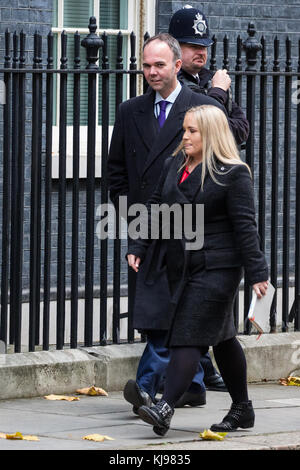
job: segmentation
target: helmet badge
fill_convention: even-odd
[[[199,34],[201,36],[206,33],[207,28],[206,23],[201,14],[197,13],[197,14],[194,21],[193,29],[195,30],[195,34]]]

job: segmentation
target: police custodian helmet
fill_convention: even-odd
[[[185,5],[185,6],[173,14],[169,26],[169,33],[181,43],[194,44],[207,47],[212,45],[213,43],[209,36],[209,32],[207,20],[204,14],[200,10],[189,5]]]

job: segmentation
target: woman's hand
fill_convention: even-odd
[[[133,268],[135,272],[138,272],[139,267],[141,260],[140,258],[134,255],[130,254],[128,256],[127,254],[128,265]]]
[[[263,281],[265,282],[260,282],[253,285],[253,289],[257,295],[258,298],[262,298],[266,293],[268,286],[268,281]]]

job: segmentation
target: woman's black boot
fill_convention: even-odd
[[[141,419],[149,424],[153,425],[153,431],[160,436],[164,436],[168,430],[170,425],[171,419],[174,413],[174,409],[171,408],[165,400],[161,400],[154,406],[150,407],[146,406],[142,406],[138,409],[138,413]]]
[[[217,432],[228,432],[233,431],[240,427],[244,429],[249,428],[254,426],[255,416],[251,400],[247,402],[237,403],[233,403],[228,414],[224,418],[222,422],[218,424],[213,424],[210,429]]]

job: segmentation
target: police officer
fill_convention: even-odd
[[[211,71],[205,67],[208,56],[208,47],[214,43],[209,35],[209,30],[207,20],[204,14],[198,9],[187,5],[176,12],[172,17],[169,26],[169,33],[179,41],[182,53],[182,66],[177,78],[187,85],[194,91],[200,93],[204,93],[217,100],[227,108],[230,126],[238,145],[246,141],[249,134],[249,124],[242,109],[236,103],[232,101],[231,92],[231,80],[226,70]]]

